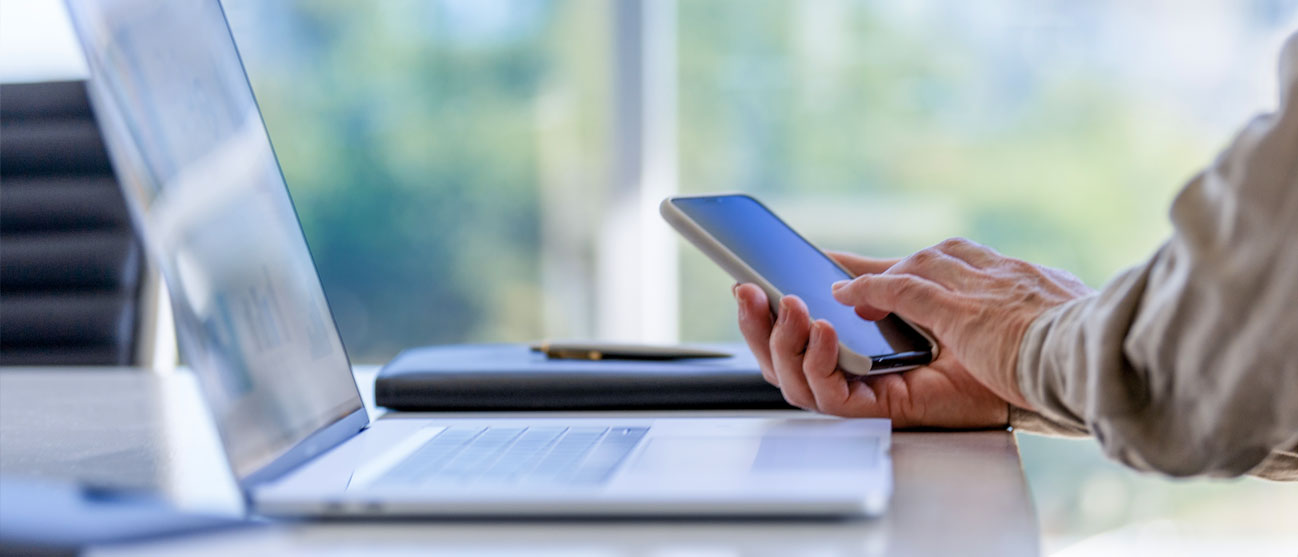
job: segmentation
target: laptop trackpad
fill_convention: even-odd
[[[697,475],[731,475],[750,471],[765,472],[781,472],[803,470],[857,469],[874,466],[879,456],[878,440],[873,438],[817,437],[800,437],[781,435],[769,435],[762,437],[652,437],[631,467],[635,472],[652,473],[686,472]]]

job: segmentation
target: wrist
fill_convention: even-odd
[[[1023,326],[1015,344],[1013,364],[1009,368],[1010,374],[1006,389],[1007,400],[1015,406],[1029,412],[1036,413],[1043,411],[1040,402],[1043,396],[1040,389],[1042,380],[1043,366],[1046,362],[1045,346],[1054,325],[1069,308],[1085,298],[1070,300],[1043,310]]]
[[[1021,368],[1024,361],[1022,354],[1023,345],[1028,336],[1029,331],[1038,319],[1050,310],[1047,309],[1032,316],[1012,327],[1003,345],[1005,353],[1001,365],[997,367],[997,374],[998,384],[994,387],[998,394],[1011,406],[1035,412],[1037,408],[1025,397],[1021,384]]]

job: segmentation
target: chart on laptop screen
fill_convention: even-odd
[[[258,109],[219,4],[214,0],[171,2],[73,0],[68,4],[91,67],[91,92],[116,169],[124,184],[135,222],[170,288],[184,360],[198,373],[236,474],[242,477],[273,460],[314,431],[361,408],[348,363]]]

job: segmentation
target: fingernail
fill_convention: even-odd
[[[732,296],[736,298],[737,300],[738,296],[737,292],[740,285],[739,283],[735,283],[732,287]]]
[[[850,283],[850,280],[840,280],[832,284],[832,291],[837,291],[849,283]]]

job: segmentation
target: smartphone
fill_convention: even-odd
[[[744,194],[669,197],[660,204],[660,212],[668,223],[738,281],[758,284],[767,294],[773,312],[777,312],[780,297],[795,294],[804,301],[813,319],[824,319],[833,325],[839,339],[839,367],[848,374],[865,375],[902,371],[927,364],[937,356],[937,343],[925,332],[892,313],[879,321],[868,321],[857,315],[854,308],[840,303],[832,297],[832,283],[852,278],[849,272],[795,231],[757,199]]]

